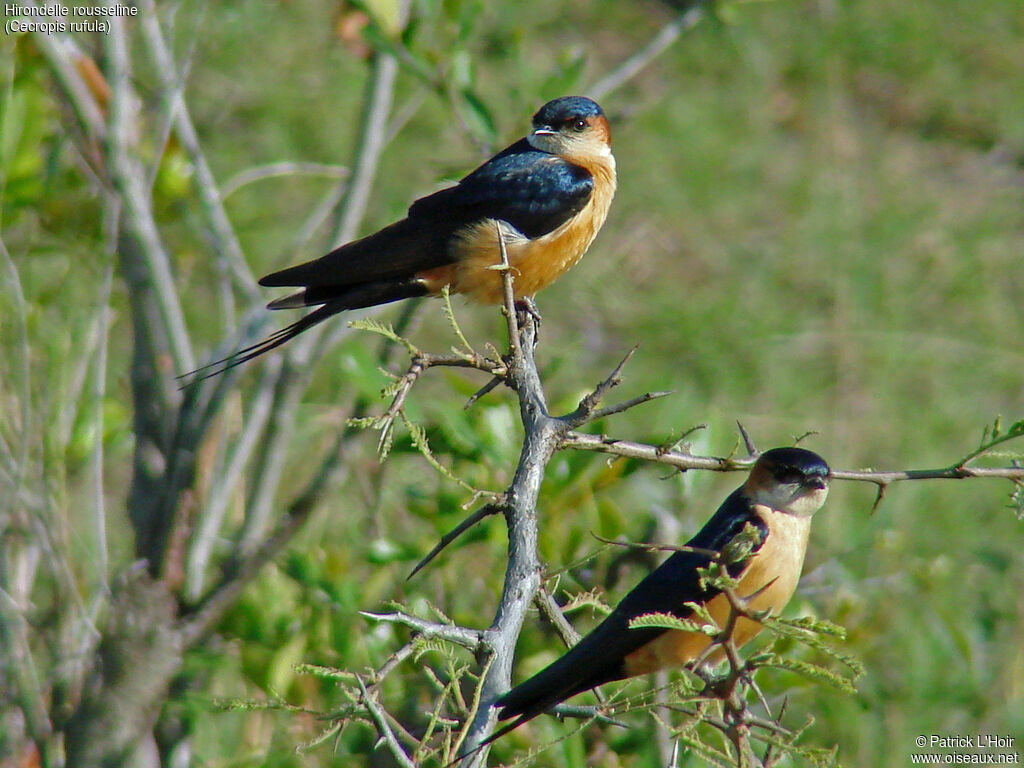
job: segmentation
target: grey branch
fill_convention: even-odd
[[[259,301],[259,296],[253,276],[223,205],[220,191],[200,146],[199,139],[182,94],[173,58],[161,29],[158,15],[153,0],[142,0],[142,28],[148,43],[147,50],[153,59],[164,90],[164,97],[170,100],[175,131],[182,146],[188,154],[195,169],[197,187],[219,257],[223,260],[236,288],[251,301]]]
[[[540,611],[551,623],[558,633],[565,647],[573,647],[582,637],[566,618],[560,607],[548,590],[542,586],[535,597],[535,603]]]
[[[661,28],[648,44],[633,54],[615,69],[604,76],[588,90],[588,94],[595,99],[599,100],[635,76],[660,54],[666,50],[679,39],[682,33],[694,27],[703,17],[704,11],[701,5],[696,5]]]
[[[361,678],[356,678],[361,694],[361,700],[366,707],[378,730],[381,737],[387,745],[391,753],[402,768],[417,768],[401,746],[388,722],[387,716],[380,706],[367,690]]]
[[[462,627],[452,624],[428,621],[400,611],[382,614],[360,611],[362,616],[375,621],[400,625],[408,627],[424,637],[441,639],[461,646],[475,653],[479,651],[485,642],[485,632]]]
[[[283,161],[253,167],[238,173],[227,180],[223,185],[222,197],[226,198],[245,185],[261,180],[278,177],[298,175],[317,176],[341,180],[347,179],[350,174],[346,166],[309,162]]]
[[[173,279],[169,255],[165,248],[154,217],[144,169],[129,153],[137,127],[134,123],[134,113],[138,98],[130,86],[129,53],[125,25],[122,19],[112,16],[106,42],[111,92],[108,126],[108,161],[111,178],[123,204],[123,225],[137,242],[142,263],[154,287],[154,294],[173,363],[178,370],[185,371],[195,368],[195,361],[179,297]]]
[[[600,452],[618,456],[668,465],[685,471],[691,469],[718,471],[724,472],[746,470],[751,467],[755,459],[751,458],[697,456],[687,453],[665,449],[661,446],[611,438],[606,436],[568,432],[561,441],[561,447]],[[997,478],[1015,480],[1024,480],[1024,467],[979,467],[956,464],[948,467],[916,470],[832,470],[831,477],[837,480],[859,481],[885,485],[900,481],[938,479]]]
[[[502,507],[497,504],[488,504],[473,512],[453,529],[444,535],[428,554],[421,559],[407,577],[409,580],[427,565],[446,547],[466,531],[485,518],[503,511]]]

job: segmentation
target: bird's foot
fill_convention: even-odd
[[[533,298],[531,297],[518,298],[515,302],[515,307],[517,314],[517,321],[521,327],[526,321],[527,317],[532,318],[535,328],[539,329],[542,324],[542,317]]]

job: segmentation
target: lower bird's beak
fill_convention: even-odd
[[[532,131],[532,135],[539,136],[556,135],[557,131],[553,129],[545,127],[539,127],[541,128],[536,128]]]
[[[804,483],[805,487],[806,487],[818,490],[823,489],[827,487],[827,478],[816,476],[808,478]]]

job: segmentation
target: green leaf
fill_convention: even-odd
[[[1018,520],[1024,521],[1024,483],[1017,481],[1015,485],[1014,489],[1010,497],[1010,508],[1014,510]]]
[[[345,670],[339,669],[308,663],[299,663],[294,666],[295,673],[309,675],[328,680],[338,681],[342,680],[355,682],[356,674]]]
[[[645,614],[630,620],[629,625],[630,629],[649,628],[663,628],[704,634],[711,636],[718,634],[720,630],[715,626],[698,622],[691,619],[680,618],[672,614],[664,613]]]
[[[839,690],[849,694],[856,694],[856,689],[851,680],[820,665],[788,657],[777,655],[773,663],[769,665],[778,668],[786,669],[827,684]]]
[[[460,92],[461,104],[464,108],[462,112],[472,133],[489,146],[495,145],[497,138],[497,129],[491,112],[479,97],[471,89],[467,88]]]
[[[362,0],[361,4],[365,10],[384,33],[391,37],[397,36],[400,31],[401,25],[400,0]]]
[[[806,616],[793,619],[787,619],[779,618],[774,620],[774,623],[793,627],[799,629],[805,630],[819,634],[824,634],[846,640],[847,632],[846,628],[827,620]]]
[[[440,463],[431,451],[425,429],[420,425],[416,424],[409,419],[405,412],[401,410],[400,415],[408,431],[413,444],[428,462],[436,470],[442,475],[472,493],[477,493],[477,490],[460,478],[456,477],[449,469]]]
[[[582,79],[584,68],[587,62],[586,49],[580,46],[571,46],[564,49],[559,57],[558,68],[542,82],[539,91],[546,98],[553,98],[577,91]]]
[[[364,318],[357,320],[349,321],[349,327],[358,330],[366,331],[380,335],[390,340],[403,345],[412,355],[416,355],[420,354],[420,350],[408,340],[396,333],[390,323],[384,324],[377,321],[372,318]]]

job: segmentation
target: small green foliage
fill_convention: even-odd
[[[654,613],[642,615],[631,620],[629,624],[630,629],[647,628],[661,628],[701,633],[711,636],[718,634],[721,630],[713,624],[703,624],[691,619],[681,618],[672,614],[664,613]]]
[[[681,745],[691,750],[702,758],[707,764],[721,768],[733,768],[736,764],[735,758],[719,749],[713,747],[702,740],[696,734],[683,732],[675,737]]]
[[[984,456],[1007,458],[1018,460],[1024,457],[1024,452],[994,452],[993,448],[999,445],[1024,436],[1024,419],[1018,420],[1004,430],[1001,417],[997,416],[991,425],[984,426],[978,448],[968,454],[959,461],[956,466],[962,467],[971,461],[979,457]]]
[[[809,617],[793,620],[768,617],[763,620],[766,629],[780,636],[791,638],[815,650],[846,667],[850,672],[844,675],[834,672],[818,665],[796,660],[790,657],[776,657],[767,662],[765,666],[785,667],[817,679],[822,679],[841,690],[850,693],[855,692],[854,682],[865,674],[864,665],[857,659],[837,649],[823,640],[819,635],[825,635],[845,640],[846,630],[834,623]]]
[[[212,704],[215,708],[225,711],[269,711],[280,710],[296,712],[304,712],[303,708],[292,705],[278,697],[272,697],[264,700],[259,700],[240,698],[225,698],[212,700]]]
[[[372,417],[354,417],[346,420],[346,425],[351,427],[360,429],[373,428],[378,428],[382,422],[382,418],[378,416],[374,416]]]
[[[410,341],[396,332],[390,323],[381,323],[370,317],[366,317],[358,320],[349,321],[349,327],[358,330],[362,330],[380,335],[394,342],[402,345],[406,348],[410,355],[414,356],[420,354],[420,350]]]
[[[339,669],[308,663],[300,663],[293,666],[296,674],[303,674],[312,676],[327,680],[355,682],[355,674],[347,670]]]
[[[760,530],[748,521],[744,527],[722,550],[720,560],[724,565],[730,565],[742,563],[748,558],[754,549],[762,543],[762,535]]]
[[[475,354],[473,347],[466,338],[457,320],[452,306],[449,286],[445,285],[442,289],[442,297],[444,313],[447,320],[462,347],[461,349],[453,347],[453,352],[460,355]]]
[[[597,590],[589,590],[573,595],[567,603],[562,608],[562,613],[571,613],[579,610],[583,608],[589,608],[603,615],[607,615],[611,613],[612,609],[602,597]]]
[[[770,662],[763,665],[790,670],[809,678],[824,682],[848,694],[856,694],[856,689],[849,678],[834,672],[818,664],[808,662],[782,655],[774,655]]]
[[[784,619],[780,618],[765,622],[773,626],[785,626],[818,634],[828,635],[842,640],[846,640],[847,632],[845,627],[826,620],[814,617],[807,616],[793,619]]]
[[[1009,507],[1014,510],[1018,520],[1024,520],[1024,483],[1015,480],[1013,490],[1010,496],[1010,503]]]
[[[400,416],[409,433],[412,443],[434,469],[444,477],[456,483],[471,493],[476,494],[482,493],[460,478],[453,475],[451,471],[437,460],[430,448],[425,429],[421,426],[412,422],[402,410]]]
[[[336,720],[322,730],[312,738],[300,743],[296,747],[296,751],[301,753],[310,751],[323,744],[340,732],[344,724],[344,720]]]
[[[737,580],[730,577],[724,565],[717,561],[713,561],[706,566],[697,569],[699,580],[699,585],[702,590],[719,590],[735,588],[739,584]]]

